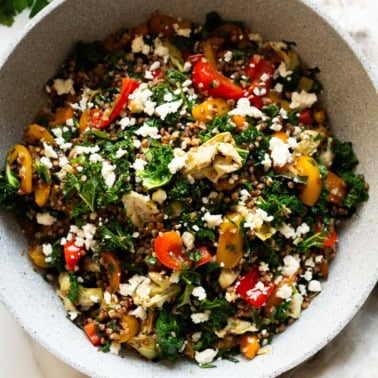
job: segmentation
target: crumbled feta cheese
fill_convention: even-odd
[[[289,316],[290,316],[295,319],[299,318],[300,314],[302,310],[303,297],[302,296],[300,293],[295,293],[292,298],[289,307],[289,313],[288,311]]]
[[[149,137],[153,139],[160,139],[161,137],[159,133],[159,129],[156,127],[151,127],[146,124],[143,124],[140,128],[135,131],[135,134],[144,137]]]
[[[134,148],[138,149],[141,147],[141,143],[140,140],[136,139],[134,141],[133,139],[133,144]]]
[[[150,46],[146,44],[145,43],[143,37],[144,36],[136,36],[133,40],[131,44],[131,49],[133,53],[141,53],[145,55],[147,55],[150,51]]]
[[[153,201],[158,203],[160,204],[164,203],[164,202],[167,198],[167,194],[163,189],[159,189],[153,193],[151,198],[152,198]]]
[[[121,148],[119,148],[116,152],[115,156],[117,156],[115,157],[119,159],[121,158],[127,154],[127,150],[125,150]]]
[[[89,299],[94,303],[98,303],[100,302],[100,298],[96,295],[90,295]]]
[[[40,161],[41,164],[45,166],[45,167],[49,169],[53,167],[53,166],[50,159],[44,156],[42,156],[39,161]]]
[[[169,102],[164,103],[160,105],[155,108],[155,114],[161,118],[163,121],[168,115],[169,114],[173,114],[178,112],[178,110],[182,104],[183,101],[180,98],[180,100]]]
[[[224,61],[228,63],[229,62],[232,60],[233,55],[232,51],[229,51],[229,50],[225,52],[224,57]]]
[[[58,154],[57,153],[53,148],[52,146],[44,142],[43,144],[44,148],[44,155],[49,158],[56,159],[58,158]]]
[[[285,63],[283,62],[281,62],[281,63],[277,70],[279,75],[280,76],[284,78],[292,74],[294,72],[292,71],[287,70],[287,67]]]
[[[192,228],[194,231],[198,232],[199,230],[199,226],[197,225],[193,225]]]
[[[263,114],[260,110],[253,106],[251,106],[250,101],[246,98],[240,98],[237,103],[237,104],[236,108],[235,108],[228,113],[230,115],[237,115],[245,117],[245,116],[249,116],[255,118],[262,118]]]
[[[191,318],[193,323],[197,324],[205,322],[209,320],[209,311],[206,311],[202,313],[193,313],[191,314]]]
[[[197,332],[193,333],[191,337],[193,342],[196,343],[200,340],[202,336],[202,332]]]
[[[311,269],[307,269],[305,273],[303,274],[303,278],[307,281],[311,281],[313,277],[312,271]]]
[[[246,220],[244,224],[245,229],[246,228],[250,228],[252,230],[259,230],[265,222],[271,222],[274,218],[273,216],[269,216],[268,213],[263,210],[259,208],[258,207],[254,213],[250,211],[246,214]]]
[[[46,226],[50,226],[55,223],[57,219],[48,213],[46,212],[44,213],[37,213],[36,216],[37,223]]]
[[[121,347],[120,343],[114,342],[113,341],[110,345],[109,351],[111,354],[118,355],[121,349]]]
[[[314,267],[315,267],[315,263],[313,258],[311,257],[310,257],[306,259],[304,263],[305,266]]]
[[[75,91],[73,86],[74,82],[73,79],[69,78],[65,80],[61,79],[55,79],[53,83],[53,87],[56,91],[58,96],[62,95],[69,94],[75,94]]]
[[[159,69],[161,65],[159,61],[156,61],[152,63],[149,69],[150,71],[154,71]]]
[[[271,168],[272,164],[272,162],[268,153],[266,153],[264,154],[264,158],[261,162],[262,166],[263,164],[264,170],[266,172]]]
[[[277,83],[274,88],[275,91],[279,93],[282,93],[283,89],[283,84],[279,83]]]
[[[136,122],[136,120],[135,118],[123,117],[119,122],[119,124],[122,130],[130,126],[134,126]]]
[[[52,245],[49,243],[44,243],[42,246],[42,252],[46,257],[51,255],[53,251]]]
[[[207,211],[201,219],[205,221],[208,228],[213,229],[220,225],[223,221],[222,215],[220,214],[213,215],[208,212]]]
[[[269,142],[269,148],[271,152],[271,157],[273,161],[273,165],[275,166],[282,167],[286,164],[291,162],[292,160],[292,155],[289,149],[289,144],[284,142],[282,139],[276,137],[272,137]]]
[[[110,293],[107,291],[105,291],[104,294],[104,299],[105,303],[109,305],[110,304],[111,304],[112,297],[111,293]]]
[[[116,175],[114,171],[115,171],[116,167],[112,165],[108,162],[104,161],[103,163],[102,161],[102,166],[101,173],[104,179],[105,183],[108,187],[112,187],[113,186],[116,179]]]
[[[315,258],[315,262],[318,263],[322,262],[323,258],[323,256],[321,255],[317,255]]]
[[[302,89],[301,93],[295,92],[292,93],[291,101],[290,106],[289,104],[290,109],[297,109],[297,108],[301,109],[306,108],[310,108],[317,100],[317,95],[314,93],[308,93]]]
[[[195,236],[191,233],[187,231],[185,231],[182,235],[181,237],[186,248],[189,250],[193,249],[195,240]]]
[[[259,266],[258,269],[261,272],[268,272],[269,270],[269,265],[263,261],[261,261]]]
[[[94,153],[90,155],[89,160],[89,161],[93,163],[100,162],[104,161],[104,159],[101,155],[97,153]]]
[[[87,154],[91,154],[96,153],[100,151],[100,147],[97,145],[93,146],[76,146],[75,149],[75,155]]]
[[[178,155],[177,155],[172,159],[168,165],[168,170],[169,168],[170,173],[174,174],[181,170],[181,169],[185,167],[187,158],[187,156],[186,154],[182,156]]]
[[[195,360],[201,365],[211,363],[217,355],[218,351],[213,349],[208,348],[200,352],[198,351],[195,352]]]
[[[298,287],[298,289],[301,295],[305,297],[307,294],[306,286],[303,284],[299,284]]]
[[[296,231],[296,235],[297,237],[301,237],[301,236],[306,234],[310,231],[310,227],[305,223],[303,223],[297,227]]]
[[[139,171],[145,170],[144,169],[147,164],[148,164],[147,161],[140,158],[137,158],[131,166],[134,170]]]
[[[142,83],[138,88],[134,90],[134,92],[129,95],[129,102],[128,106],[129,110],[133,113],[139,113],[144,112],[151,116],[154,112],[156,103],[151,100],[152,91],[149,88],[147,83]]]
[[[206,299],[207,295],[205,289],[201,286],[199,286],[194,288],[191,294],[192,294],[192,296],[196,297],[201,301],[205,299]]]
[[[184,64],[183,69],[184,72],[189,72],[191,70],[192,64],[188,61],[187,60]]]
[[[142,320],[148,319],[147,318],[147,313],[145,309],[141,306],[137,306],[134,310],[130,311],[130,315],[133,315],[138,318]]]
[[[191,33],[191,29],[189,28],[180,28],[178,24],[174,22],[173,27],[175,31],[178,36],[182,36],[188,38],[189,38]]]
[[[78,312],[72,311],[68,311],[68,315],[71,321],[75,320],[78,316],[79,315]]]
[[[292,287],[286,284],[285,284],[280,287],[279,288],[276,293],[276,296],[280,298],[285,299],[289,298],[292,294],[293,290]]]
[[[163,45],[160,39],[159,38],[155,38],[154,43],[154,54],[158,56],[162,57],[165,63],[168,61],[169,57],[169,49]]]
[[[261,281],[258,281],[254,287],[246,292],[246,295],[252,300],[256,300],[261,294],[266,295],[268,294],[269,287],[264,285]]]
[[[121,283],[119,287],[119,293],[124,296],[132,296],[135,292],[137,288],[145,279],[145,277],[140,275],[135,274],[130,278],[126,284]]]
[[[321,283],[317,280],[311,280],[308,285],[308,290],[314,292],[320,292],[322,290],[321,285]]]
[[[180,278],[180,271],[173,271],[170,277],[169,278],[169,282],[175,284],[173,283],[178,283]]]
[[[147,70],[146,69],[144,76],[145,79],[149,80],[153,80],[154,78],[154,77],[151,71]]]
[[[284,264],[281,271],[283,275],[291,277],[289,276],[291,276],[295,274],[298,270],[300,266],[299,260],[298,258],[291,255],[286,255],[283,260]]]

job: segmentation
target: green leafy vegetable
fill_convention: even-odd
[[[152,146],[146,151],[145,155],[148,161],[148,163],[143,171],[137,171],[137,175],[142,178],[142,185],[148,190],[160,187],[168,183],[171,179],[173,175],[168,169],[168,165],[174,157],[172,148],[167,145],[162,145],[158,143]]]
[[[12,26],[15,17],[20,13],[26,9],[31,8],[30,14],[29,16],[30,18],[34,16],[47,5],[52,1],[50,0],[0,0],[0,24],[8,26]]]
[[[67,296],[70,301],[74,303],[75,303],[78,301],[80,293],[80,289],[77,277],[74,273],[71,272],[69,273],[70,285]]]
[[[182,350],[185,342],[184,333],[185,335],[185,322],[182,317],[177,316],[172,313],[170,309],[163,308],[160,312],[156,322],[157,346],[159,353],[161,357],[167,357],[169,360],[174,361],[178,358],[178,353]]]
[[[333,151],[335,155],[332,166],[332,171],[338,173],[350,170],[356,166],[359,162],[353,150],[352,142],[342,142],[337,139],[334,139],[333,144]]]

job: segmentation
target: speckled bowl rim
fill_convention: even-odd
[[[321,339],[318,343],[313,345],[311,349],[299,356],[288,361],[287,363],[276,368],[269,376],[276,376],[285,372],[295,367],[312,356],[332,340],[351,320],[356,314],[369,296],[378,280],[378,267],[376,273],[366,285],[365,290],[353,304],[350,308],[348,312],[344,312],[341,320],[325,335]],[[78,361],[71,358],[60,350],[59,347],[45,338],[41,338],[35,331],[32,321],[26,316],[16,311],[10,300],[9,301],[0,290],[0,299],[4,306],[28,334],[36,341],[62,361],[68,364],[79,371],[94,378],[101,378],[104,376],[92,370],[87,366],[82,364]],[[352,38],[339,24],[335,19],[327,14],[316,2],[309,0],[299,0],[326,21],[346,43],[357,58],[366,72],[377,93],[378,93],[378,71],[376,73],[372,65],[356,42]],[[55,0],[45,8],[26,24],[13,41],[8,46],[6,50],[0,57],[0,70],[12,52],[28,33],[52,11],[60,7],[66,0]]]

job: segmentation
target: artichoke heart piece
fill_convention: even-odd
[[[225,328],[221,330],[215,332],[218,337],[222,338],[226,336],[228,334],[241,335],[248,332],[257,332],[258,330],[255,324],[248,321],[242,320],[235,318],[231,317],[227,319],[227,324]]]
[[[196,179],[207,178],[214,183],[217,183],[219,179],[225,175],[239,170],[243,164],[243,159],[239,154],[234,140],[230,132],[225,132],[217,135],[212,138],[198,147],[191,148],[187,153],[186,165],[182,173],[187,176],[191,176]]]
[[[148,195],[143,195],[133,191],[129,192],[131,193],[126,194],[122,197],[122,201],[126,211],[127,215],[135,226],[141,227],[149,220],[150,216],[158,213],[158,209],[156,205],[150,198]]]
[[[128,341],[127,344],[128,344],[138,351],[141,355],[148,359],[153,359],[157,356],[156,349],[156,341],[154,337],[149,335],[139,334]]]

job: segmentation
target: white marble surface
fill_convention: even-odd
[[[328,378],[335,377],[350,378],[354,377],[371,378],[378,377],[378,285],[363,307],[345,329],[329,344],[310,360],[282,376],[286,378],[312,378],[317,377]],[[29,337],[9,314],[5,308],[0,303],[0,322],[1,326],[0,353],[1,378],[85,378],[85,376],[60,361],[36,343]],[[378,67],[378,0],[317,0],[326,12],[339,22],[342,27],[347,30],[358,43],[372,64]],[[16,21],[12,28],[0,27],[0,55],[4,51],[7,45],[28,20],[26,12],[17,17]]]

